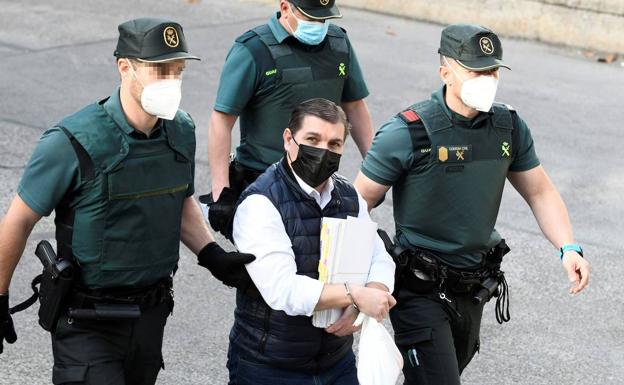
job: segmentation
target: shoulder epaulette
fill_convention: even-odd
[[[515,112],[516,110],[514,107],[509,104],[508,104],[501,102],[495,101],[493,105],[494,106],[496,106],[503,107],[512,112]]]
[[[413,110],[412,109],[408,109],[398,114],[400,115],[399,116],[405,123],[410,124],[414,123],[421,120],[420,116]]]
[[[343,28],[337,25],[332,23],[333,24],[330,24],[328,32],[332,35],[335,36],[341,36],[339,37],[345,36],[347,32],[346,29]]]
[[[237,38],[235,41],[242,44],[246,42],[257,35],[255,32],[250,30],[246,32]]]

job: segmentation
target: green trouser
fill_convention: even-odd
[[[460,375],[479,349],[479,332],[484,304],[473,304],[472,299],[472,291],[458,293],[446,290],[446,300],[441,299],[436,283],[426,282],[418,289],[402,287],[397,296],[398,304],[389,312],[395,334],[395,341],[404,358],[404,367],[405,385],[460,385]]]
[[[173,298],[169,297],[162,302],[145,309],[141,308],[141,316],[136,319],[108,320],[95,320],[77,319],[71,320],[65,315],[60,318],[56,329],[52,335],[52,345],[54,357],[53,384],[92,385],[153,385],[161,368],[164,368],[161,349],[165,324],[171,311]]]

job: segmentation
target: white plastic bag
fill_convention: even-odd
[[[403,359],[401,354],[385,327],[374,319],[361,313],[353,325],[363,324],[360,336],[357,366],[357,375],[360,385],[395,385],[398,377],[403,367]]]

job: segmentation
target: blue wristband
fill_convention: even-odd
[[[565,244],[567,245],[563,245],[560,249],[560,258],[562,261],[565,252],[570,251],[576,251],[582,258],[583,256],[583,251],[581,247],[577,244]]]

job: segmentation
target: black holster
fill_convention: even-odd
[[[505,289],[506,290],[506,284],[504,274],[500,269],[503,257],[511,250],[503,239],[487,253],[484,259],[483,279],[481,282],[479,287],[474,294],[473,301],[477,304],[487,302],[493,297],[498,297],[500,293],[499,286],[504,283]]]
[[[38,244],[35,253],[42,263],[44,268],[41,277],[41,282],[39,293],[40,308],[38,313],[40,326],[47,331],[53,331],[62,312],[66,309],[65,305],[70,291],[74,282],[74,265],[70,260],[58,259],[50,243],[44,240]]]
[[[235,161],[232,161],[229,166],[229,170],[230,188],[232,188],[238,196],[264,172],[259,171],[248,168]]]
[[[404,248],[396,243],[393,243],[388,234],[383,229],[378,229],[378,234],[382,240],[385,248],[395,263],[395,283],[392,295],[396,297],[396,296],[404,285],[410,280],[405,278],[410,274],[411,269],[410,264],[412,260],[412,256],[413,252],[411,250]]]

